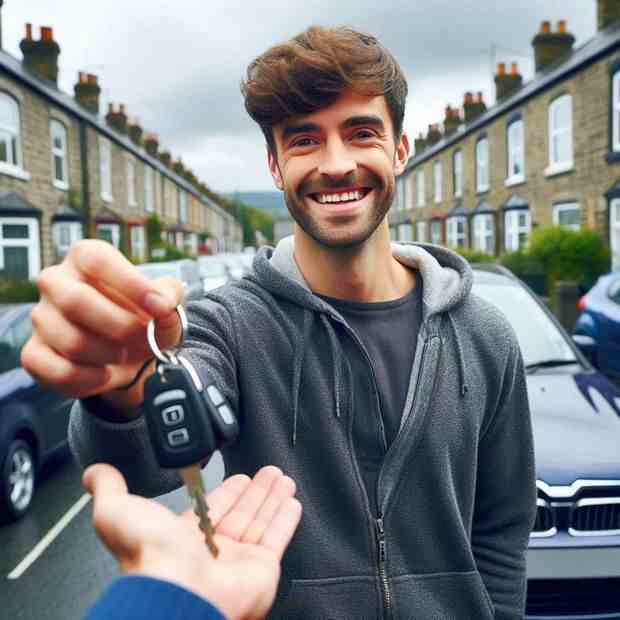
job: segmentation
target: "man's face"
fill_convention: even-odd
[[[345,91],[333,105],[313,113],[289,118],[273,127],[276,154],[269,152],[269,167],[277,187],[283,190],[286,203],[291,214],[303,231],[317,243],[330,248],[349,248],[361,245],[373,234],[389,210],[395,192],[395,177],[404,170],[409,150],[407,137],[403,135],[397,143],[384,96],[368,97]]]

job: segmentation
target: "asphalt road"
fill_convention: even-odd
[[[118,573],[115,561],[96,536],[91,524],[92,502],[88,501],[80,482],[80,473],[67,452],[55,459],[44,471],[30,512],[18,523],[0,527],[0,618],[9,620],[79,620],[98,596]],[[207,490],[211,490],[223,477],[222,459],[216,454],[209,465],[202,472]],[[180,489],[157,499],[176,512],[181,512],[190,506],[184,489]],[[32,552],[38,546],[46,548],[33,560]],[[49,531],[58,535],[49,543]]]

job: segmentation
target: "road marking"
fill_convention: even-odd
[[[85,493],[61,518],[46,534],[20,563],[8,574],[8,579],[13,580],[20,578],[23,574],[40,556],[62,531],[72,520],[88,503],[91,499],[91,494]]]

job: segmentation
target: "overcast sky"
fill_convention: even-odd
[[[494,102],[493,63],[517,61],[525,82],[534,77],[531,41],[543,20],[565,19],[579,46],[596,33],[596,0],[444,0],[379,2],[375,0],[137,0],[5,0],[2,11],[3,43],[5,49],[21,59],[19,47],[26,21],[32,23],[36,39],[41,25],[54,27],[54,37],[60,46],[60,88],[71,94],[79,70],[97,73],[102,90],[102,112],[109,102],[124,103],[130,118],[137,117],[145,130],[157,132],[161,147],[168,149],[216,191],[223,192],[274,189],[266,167],[263,135],[245,113],[238,85],[248,63],[272,44],[285,40],[311,25],[348,25],[375,35],[394,53],[410,82],[405,127],[412,138],[431,123],[443,121],[445,105],[462,106],[464,91],[483,91],[487,105]]]

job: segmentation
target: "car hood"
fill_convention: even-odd
[[[578,479],[620,479],[620,391],[599,373],[587,372],[574,374],[567,372],[555,373],[549,371],[528,375],[527,380],[535,443],[537,478],[551,485],[568,485]]]

